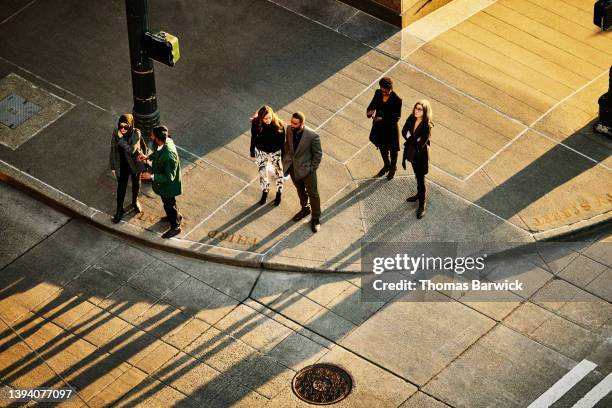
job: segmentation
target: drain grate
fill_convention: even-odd
[[[316,364],[304,368],[297,373],[293,378],[292,387],[295,394],[302,400],[311,404],[324,405],[333,404],[338,402],[345,398],[351,391],[352,387],[352,380],[349,374],[344,370],[338,366],[327,364]]]
[[[41,110],[41,107],[31,102],[16,94],[11,94],[0,101],[0,123],[12,129],[16,128]]]

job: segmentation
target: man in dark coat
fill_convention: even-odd
[[[400,133],[398,123],[401,116],[402,100],[392,89],[393,86],[391,78],[385,77],[379,81],[380,89],[376,91],[374,96],[367,108],[367,118],[373,118],[373,123],[370,135],[370,140],[380,151],[383,161],[383,167],[376,176],[381,178],[385,173],[390,181],[393,178],[396,171],[398,152],[400,150],[399,137]]]
[[[182,193],[181,171],[179,157],[174,143],[168,134],[168,129],[164,126],[159,126],[153,129],[152,136],[152,140],[154,147],[153,153],[147,158],[142,155],[141,159],[147,159],[153,162],[151,172],[143,172],[143,179],[152,181],[152,186],[155,193],[161,196],[165,212],[171,228],[162,235],[162,238],[170,238],[178,235],[181,231],[180,225],[183,217],[179,214],[176,203],[176,197]]]
[[[320,230],[321,203],[318,191],[316,171],[322,161],[322,149],[319,135],[305,125],[305,114],[296,111],[292,116],[290,125],[287,129],[283,157],[283,167],[290,175],[298,194],[302,208],[292,219],[297,222],[310,214],[312,207],[311,230],[315,233]]]

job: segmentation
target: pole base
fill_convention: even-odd
[[[138,112],[134,111],[133,114],[136,128],[140,129],[143,137],[148,146],[150,145],[151,137],[151,133],[153,129],[160,124],[160,112],[157,108],[153,113],[147,114],[142,114]]]

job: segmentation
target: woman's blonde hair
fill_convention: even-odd
[[[260,129],[263,125],[263,119],[268,113],[271,114],[272,118],[271,124],[275,127],[277,131],[281,132],[284,128],[283,122],[279,119],[273,110],[270,106],[264,105],[257,111],[256,115],[255,115],[252,120]]]
[[[421,106],[423,110],[423,118],[422,120],[429,123],[431,128],[433,124],[433,114],[430,102],[425,99],[423,99],[416,102],[413,108],[412,115],[416,114],[415,113],[415,110],[418,105],[422,105]]]

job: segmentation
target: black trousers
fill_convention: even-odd
[[[417,184],[417,194],[420,208],[423,208],[425,203],[426,193],[425,174],[421,168],[413,163],[412,166],[415,176]]]
[[[172,229],[177,229],[180,225],[180,221],[178,218],[178,211],[176,203],[176,197],[165,197],[161,197],[163,203],[164,209],[170,223]]]
[[[291,171],[291,178],[297,190],[300,202],[302,208],[307,208],[310,203],[312,218],[318,220],[320,219],[321,213],[320,197],[318,191],[316,171],[311,171],[309,175],[301,179],[296,181],[294,177],[293,171]]]
[[[130,171],[129,167],[122,167],[118,178],[117,195],[117,210],[122,210],[128,183],[128,181],[131,177],[132,187],[132,203],[136,202],[139,195],[140,190],[141,186],[140,178],[138,174],[134,174]]]
[[[398,156],[398,151],[393,150],[389,150],[383,149],[381,147],[380,151],[384,164],[385,168],[389,169],[389,170],[393,169],[394,170],[396,169]]]

